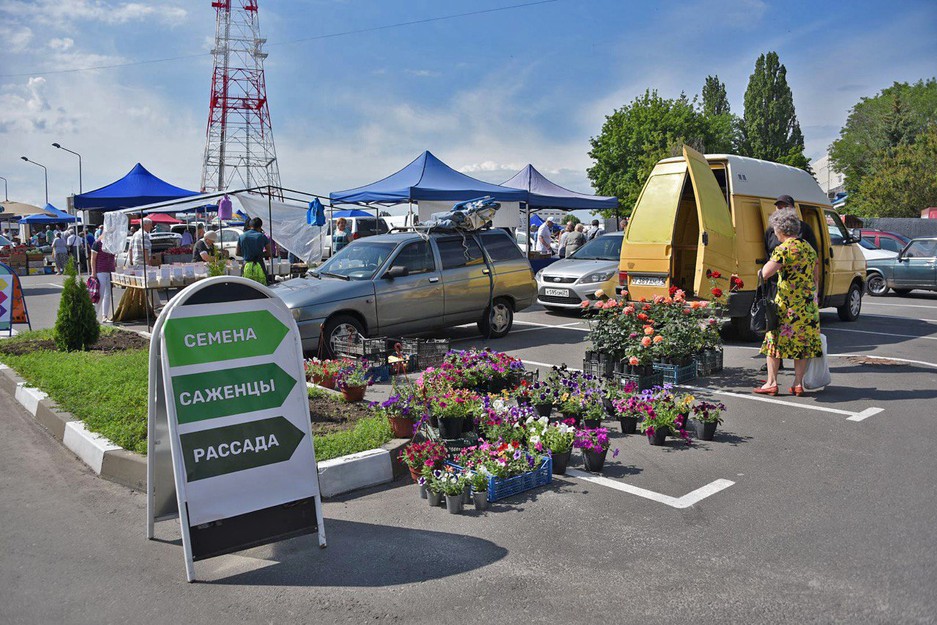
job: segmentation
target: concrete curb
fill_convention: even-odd
[[[147,461],[144,456],[125,450],[104,437],[88,431],[84,424],[70,413],[61,410],[44,392],[30,386],[9,367],[0,363],[0,388],[11,395],[57,440],[73,453],[96,474],[105,479],[141,492],[146,490]],[[379,448],[318,463],[320,489],[323,497],[331,497],[344,494],[358,489],[390,482],[409,472],[398,460],[399,451],[409,443],[409,439],[394,439]]]

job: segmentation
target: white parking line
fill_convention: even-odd
[[[829,353],[827,357],[860,357],[886,361],[894,361],[930,367],[937,368],[937,363],[893,357],[882,356],[878,356],[870,354],[852,353]],[[760,350],[760,347],[733,345],[724,345],[724,348],[751,350]]]
[[[535,326],[539,328],[556,329],[569,329],[588,332],[590,328],[573,327],[581,324],[585,322],[580,321],[557,325],[534,322],[515,320],[516,324]]]
[[[902,304],[890,304],[886,303],[870,302],[863,300],[862,305],[863,307],[868,306],[896,307],[903,308],[922,308],[934,310],[937,310],[937,305],[933,306],[916,305]]]
[[[822,328],[822,331],[834,331],[854,333],[869,334],[879,336],[920,339],[933,340],[937,340],[937,337],[933,336],[910,335],[860,330],[849,329],[833,327],[827,327]]]
[[[574,469],[567,469],[567,475],[654,501],[679,509],[688,508],[708,497],[727,488],[736,482],[720,478],[681,497],[677,498],[652,491],[600,476],[595,475]]]
[[[777,399],[767,396],[740,393],[729,391],[684,385],[678,385],[679,387],[699,392],[732,397],[782,405],[799,408],[847,416],[847,420],[856,422],[861,421],[875,414],[881,413],[884,409],[875,407],[868,408],[860,412],[856,412],[832,408]]]

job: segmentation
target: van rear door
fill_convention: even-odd
[[[735,251],[735,231],[725,196],[704,156],[688,146],[684,146],[683,152],[688,168],[694,192],[700,229],[700,236],[697,252],[697,259],[694,277],[694,290],[697,295],[708,299],[710,295],[710,282],[707,276],[707,270],[721,273],[724,281],[716,284],[726,293],[730,275],[737,272],[737,261]]]

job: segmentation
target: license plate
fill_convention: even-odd
[[[544,295],[548,296],[563,297],[569,297],[569,289],[548,288],[544,288]]]
[[[654,277],[639,276],[635,277],[631,277],[630,284],[637,286],[650,286],[663,287],[665,284],[665,278],[661,277]]]

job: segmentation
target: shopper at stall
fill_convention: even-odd
[[[149,233],[153,230],[154,224],[150,218],[143,218],[141,228],[136,231],[131,238],[130,247],[130,253],[128,256],[128,264],[132,266],[137,265],[146,265],[151,255],[152,245]]]
[[[553,255],[552,244],[552,232],[553,224],[552,217],[548,217],[545,222],[541,225],[537,231],[537,251],[545,255]]]
[[[336,221],[334,231],[332,237],[332,250],[333,254],[342,249],[350,243],[351,237],[350,229],[348,228],[347,221],[343,216]]]
[[[236,254],[243,257],[242,276],[266,285],[267,281],[266,267],[264,261],[269,240],[262,230],[263,221],[259,218],[253,218],[250,222],[250,227],[239,237],[236,250]]]
[[[97,278],[99,285],[98,315],[102,322],[111,322],[110,316],[112,312],[111,285],[111,273],[116,270],[116,256],[106,251],[103,246],[103,228],[100,237],[92,244],[90,260],[92,273]]]
[[[60,232],[55,232],[52,244],[52,248],[57,274],[62,275],[67,264],[68,258],[68,248],[65,239],[63,239]]]
[[[569,233],[566,239],[565,250],[565,257],[568,258],[581,247],[586,243],[586,235],[584,232],[584,224],[578,223],[573,232]]]
[[[558,254],[560,258],[565,258],[566,253],[565,248],[566,242],[569,234],[575,230],[575,224],[571,221],[567,221],[564,230],[560,233],[558,241]]]
[[[215,230],[205,233],[203,228],[198,229],[203,236],[195,243],[193,251],[192,262],[210,262],[212,257],[215,253],[215,244],[218,234]]]

